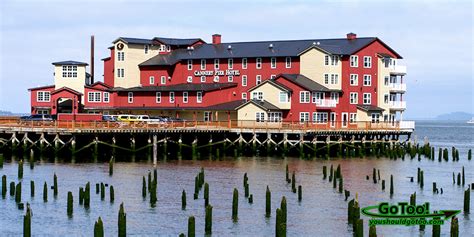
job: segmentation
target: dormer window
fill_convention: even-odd
[[[67,65],[69,66],[62,66],[62,77],[65,78],[76,78],[77,76],[77,66],[71,65]]]
[[[171,46],[170,45],[166,45],[166,49],[168,53],[169,52],[171,51]]]
[[[164,44],[160,45],[160,51],[164,52],[166,49],[166,45],[162,45]]]
[[[148,54],[149,49],[149,45],[144,45],[144,53],[147,54]]]

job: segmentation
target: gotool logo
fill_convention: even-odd
[[[361,209],[362,214],[373,218],[369,220],[369,225],[404,225],[408,226],[413,225],[440,225],[444,224],[444,221],[460,213],[460,210],[442,210],[431,213],[429,209],[430,206],[428,202],[421,205],[411,205],[406,202],[401,202],[391,206],[387,201],[374,206],[369,206]],[[377,213],[373,211],[377,209]]]

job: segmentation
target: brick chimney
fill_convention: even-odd
[[[212,43],[215,44],[221,44],[221,35],[219,34],[213,34],[212,37]]]
[[[353,40],[357,38],[357,35],[356,34],[351,32],[352,33],[349,33],[346,35],[348,40]]]

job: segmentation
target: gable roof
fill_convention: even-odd
[[[273,79],[268,79],[257,85],[253,87],[248,90],[250,92],[268,83],[274,86],[283,91],[290,92],[292,92],[292,89],[278,82]]]
[[[155,37],[152,39],[135,38],[127,37],[119,37],[119,38],[113,41],[113,43],[117,43],[116,42],[121,40],[128,44],[139,44],[143,45],[147,44],[151,45],[156,41],[166,45],[178,46],[182,46],[191,45],[199,41],[204,42],[202,39],[198,38],[171,38],[159,37]]]
[[[51,95],[58,93],[65,90],[73,94],[80,95],[81,95],[83,94],[79,92],[70,88],[66,87],[62,87],[60,88],[55,90],[51,92]]]
[[[339,91],[337,90],[333,90],[326,87],[316,82],[301,74],[281,74],[277,75],[276,80],[280,79],[278,78],[283,78],[305,89],[309,91],[318,91],[322,92]]]
[[[203,91],[205,92],[218,90],[225,89],[237,86],[237,83],[204,83],[200,84],[188,83],[184,83],[180,84],[160,86],[150,86],[134,87],[128,88],[116,87],[111,90],[121,92],[150,92],[171,91]]]
[[[96,89],[103,90],[103,88],[98,88],[95,86],[99,85],[105,87],[105,89],[112,89],[112,87],[100,81],[98,81],[90,85],[86,85],[83,87],[87,88]]]
[[[56,65],[72,65],[83,66],[87,66],[88,64],[84,62],[74,61],[70,60],[68,61],[64,61],[54,62],[51,64]]]
[[[205,108],[205,109],[212,110],[218,110],[216,111],[223,110],[234,110],[238,107],[246,102],[245,100],[237,100],[233,101],[217,104],[206,107]]]
[[[253,104],[258,107],[266,111],[270,111],[281,110],[280,108],[276,106],[265,100],[260,100],[252,99],[235,108],[235,110],[239,110],[239,109],[244,107],[249,104]]]

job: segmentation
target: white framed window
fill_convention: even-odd
[[[233,82],[233,76],[231,75],[229,76],[228,77],[228,82]]]
[[[119,68],[118,70],[117,68],[117,77],[122,78],[124,77],[124,69],[123,68]]]
[[[174,103],[175,101],[175,92],[169,92],[169,101],[170,103]]]
[[[45,115],[49,114],[49,110],[47,109],[38,109],[37,112],[37,114],[45,114]]]
[[[219,63],[220,65],[219,60],[219,59],[214,59],[214,69],[219,69]]]
[[[349,116],[349,123],[353,124],[357,122],[357,114],[355,113],[350,113]]]
[[[77,76],[77,66],[73,65],[70,65],[66,66],[62,66],[62,77],[65,78],[76,78]]]
[[[256,75],[256,85],[259,85],[262,81],[261,75]]]
[[[310,92],[308,91],[300,91],[300,103],[310,103]]]
[[[324,65],[327,66],[329,65],[330,61],[330,56],[329,55],[325,55],[324,60]]]
[[[216,75],[216,77],[215,75],[213,81],[215,82],[219,82],[219,76]]]
[[[371,93],[363,93],[363,104],[371,104]]]
[[[144,53],[147,54],[148,54],[149,49],[149,45],[144,45]]]
[[[206,60],[205,59],[201,59],[201,61],[200,66],[201,70],[205,70],[206,68]]]
[[[323,101],[325,97],[325,93],[323,92],[312,92],[312,103],[315,103],[319,105],[322,104],[322,99]]]
[[[200,82],[205,83],[206,81],[206,77],[205,76],[201,76],[200,78]]]
[[[196,102],[198,103],[202,103],[203,97],[202,96],[202,92],[197,92],[196,95]]]
[[[274,69],[277,67],[276,60],[275,56],[274,58],[273,56],[271,59],[271,68]]]
[[[336,101],[336,104],[339,103],[339,93],[337,92],[331,92],[330,95],[331,100]]]
[[[242,78],[242,86],[247,86],[247,75],[243,75]]]
[[[288,103],[289,101],[289,97],[287,92],[280,91],[279,94],[279,102],[282,103]]]
[[[233,59],[228,59],[228,69],[233,69]]]
[[[165,52],[166,50],[166,45],[162,44],[161,46],[160,44],[160,50],[161,52]]]
[[[389,102],[389,94],[384,94],[384,104],[388,104]]]
[[[358,84],[358,74],[350,74],[350,85],[353,86],[357,86]]]
[[[128,92],[128,103],[133,103],[133,92]]]
[[[264,122],[265,120],[265,113],[263,112],[256,112],[256,122]]]
[[[50,102],[50,92],[48,91],[38,91],[37,94],[37,102]]]
[[[164,85],[166,84],[166,76],[161,76],[161,84]]]
[[[268,121],[271,122],[281,122],[282,120],[282,113],[280,112],[270,112],[266,115],[268,115]]]
[[[291,59],[291,57],[286,57],[285,60],[285,67],[287,68],[291,68],[292,64]]]
[[[350,67],[358,67],[358,56],[356,55],[351,55],[350,58]]]
[[[338,84],[338,74],[331,74],[331,84],[334,84],[332,85]]]
[[[256,69],[261,69],[262,65],[262,58],[256,58]]]
[[[188,92],[183,92],[183,103],[188,103]]]
[[[192,82],[193,77],[192,76],[188,76],[187,78],[187,82],[189,83],[193,83]]]
[[[270,79],[275,79],[276,77],[277,76],[272,74],[270,77]]]
[[[124,61],[124,52],[117,52],[117,61]]]
[[[207,121],[212,121],[212,115],[211,111],[204,111],[204,121],[209,122]]]
[[[248,62],[247,58],[242,58],[242,69],[247,69],[247,66]]]
[[[187,61],[187,68],[188,70],[192,70],[193,68],[193,60],[189,59]]]
[[[149,79],[149,83],[150,85],[154,85],[155,81],[155,77],[154,76],[150,76]]]
[[[356,92],[350,92],[350,104],[357,104],[358,102],[358,93]]]
[[[325,84],[329,84],[329,74],[324,74],[324,82]]]
[[[252,99],[257,100],[263,101],[263,92],[259,91],[253,91],[252,94]]]
[[[248,101],[247,100],[247,93],[245,92],[244,91],[241,95],[242,100]]]
[[[371,116],[371,122],[374,123],[379,123],[380,121],[380,114],[378,113],[372,113]]]
[[[88,92],[88,102],[101,102],[101,92]]]
[[[387,86],[389,85],[389,76],[385,76],[384,79],[384,85]]]
[[[166,45],[166,49],[168,53],[169,52],[171,51],[171,46],[170,45]]]
[[[312,119],[313,123],[324,124],[328,122],[328,113],[326,112],[313,112],[313,117]]]
[[[363,61],[364,65],[363,63],[364,68],[371,68],[372,62],[372,57],[370,56],[365,56],[363,57]]]
[[[337,66],[339,61],[339,57],[338,56],[334,56],[334,55],[330,57],[331,59],[331,65],[333,66]]]
[[[331,112],[330,115],[330,125],[331,127],[335,127],[336,123],[336,118],[337,116],[335,112]]]
[[[308,122],[309,120],[309,114],[311,113],[307,112],[300,112],[299,115],[299,119],[300,123]]]
[[[110,95],[109,92],[103,92],[103,102],[108,103],[109,103],[110,99]]]
[[[366,86],[371,86],[371,75],[366,75],[362,76],[364,77],[363,85]]]
[[[161,103],[161,92],[156,92],[156,103]]]

